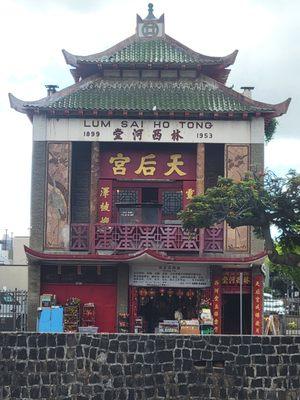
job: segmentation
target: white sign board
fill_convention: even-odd
[[[263,143],[264,137],[264,129],[263,118],[257,118],[250,121],[190,120],[167,120],[99,119],[69,118],[48,118],[41,115],[34,117],[33,130],[33,139],[37,141],[88,141],[111,142],[122,142],[183,143]]]
[[[199,288],[210,287],[210,268],[207,266],[189,266],[161,265],[159,266],[131,266],[129,274],[129,284],[133,286],[167,287]]]

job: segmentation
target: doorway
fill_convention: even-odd
[[[222,294],[222,334],[240,334],[240,294]],[[251,294],[242,294],[242,334],[251,334]]]

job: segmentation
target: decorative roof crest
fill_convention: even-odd
[[[149,2],[148,7],[148,13],[147,17],[143,20],[138,14],[137,17],[137,22],[136,33],[139,38],[145,38],[143,39],[151,38],[149,39],[158,38],[164,36],[165,32],[164,19],[164,13],[160,18],[156,18],[153,13],[153,4]]]

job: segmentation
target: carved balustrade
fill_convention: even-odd
[[[77,251],[86,251],[95,252],[99,250],[103,250],[134,251],[148,248],[160,251],[195,252],[223,252],[223,226],[219,226],[203,230],[197,230],[194,234],[184,231],[181,226],[175,225],[147,225],[139,224],[133,225],[111,224],[106,225],[102,224],[71,224],[70,246],[70,250]]]

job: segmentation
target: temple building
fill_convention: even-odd
[[[147,18],[137,17],[135,34],[106,50],[87,56],[74,55],[62,50],[75,84],[58,91],[56,85],[48,85],[48,96],[38,101],[22,101],[10,94],[11,107],[27,115],[32,122],[33,134],[30,246],[25,248],[29,264],[30,329],[35,329],[41,294],[56,295],[56,303],[64,306],[71,298],[78,298],[82,304],[93,304],[95,312],[93,324],[98,327],[98,332],[161,332],[173,329],[172,321],[184,320],[189,327],[206,307],[212,330],[199,329],[200,333],[237,333],[262,334],[263,280],[262,264],[266,254],[263,241],[255,237],[250,227],[230,228],[226,223],[197,231],[192,235],[183,230],[177,214],[189,204],[193,196],[215,185],[219,175],[239,181],[249,171],[261,172],[264,168],[264,129],[272,119],[287,112],[290,99],[275,105],[256,101],[251,98],[251,87],[240,93],[227,86],[226,82],[238,51],[222,57],[208,56],[192,50],[166,34],[164,15],[157,19],[153,13],[153,7],[150,3]]]

